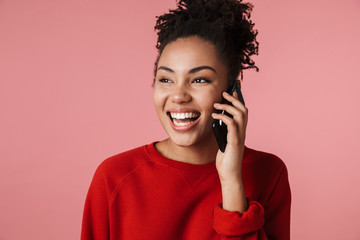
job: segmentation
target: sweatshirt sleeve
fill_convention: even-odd
[[[106,176],[104,168],[101,164],[96,171],[93,178],[89,188],[85,202],[84,208],[82,225],[81,234],[81,240],[106,240],[110,239],[109,234],[109,201],[112,190],[109,185],[109,181]]]
[[[281,172],[275,185],[268,199],[263,206],[258,201],[250,201],[248,210],[242,213],[235,211],[227,211],[221,208],[220,204],[214,208],[213,215],[213,227],[217,233],[221,236],[221,239],[258,240],[290,240],[290,213],[291,195],[286,166],[284,167]]]

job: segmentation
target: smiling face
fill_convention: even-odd
[[[154,85],[153,98],[157,114],[162,125],[169,136],[169,140],[179,146],[194,146],[198,144],[205,144],[215,141],[211,126],[213,119],[210,114],[214,112],[213,103],[221,101],[221,93],[226,90],[227,82],[227,71],[226,67],[220,59],[213,44],[196,36],[192,36],[185,38],[180,38],[166,45],[159,59]]]

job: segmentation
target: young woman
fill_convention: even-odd
[[[85,204],[81,236],[82,240],[129,239],[207,239],[289,239],[291,196],[286,167],[282,161],[274,155],[245,147],[245,135],[248,116],[248,110],[238,98],[237,94],[226,94],[226,90],[234,84],[243,69],[256,68],[249,56],[257,54],[256,32],[249,18],[252,6],[235,0],[180,0],[177,9],[158,17],[155,28],[158,32],[157,46],[159,53],[155,66],[155,73],[153,99],[157,114],[162,125],[169,137],[167,139],[124,152],[106,159],[97,169],[90,187]],[[227,144],[224,152],[220,151],[212,128],[214,118],[223,121],[227,126]],[[234,117],[230,117],[215,110],[224,110]],[[222,98],[228,100],[231,104],[220,104]]]

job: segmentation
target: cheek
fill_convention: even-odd
[[[216,102],[220,102],[218,101],[217,101],[219,93],[215,90],[212,90],[200,95],[199,96],[198,101],[202,104],[200,104],[202,109],[203,119],[202,117],[204,131],[210,131],[213,120],[214,120],[211,115],[215,110],[213,104]]]
[[[163,108],[165,104],[166,98],[166,94],[163,92],[157,89],[154,89],[153,94],[153,102],[157,112],[160,112]]]
[[[204,93],[198,96],[198,101],[202,103],[203,109],[207,111],[210,115],[212,113],[214,109],[213,104],[216,102],[220,102],[221,98],[221,92],[220,92],[217,90],[213,90]]]

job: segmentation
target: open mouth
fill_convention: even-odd
[[[193,123],[200,117],[200,113],[198,112],[193,112],[175,113],[167,112],[167,114],[171,120],[174,124],[176,126],[180,127],[192,124]]]

